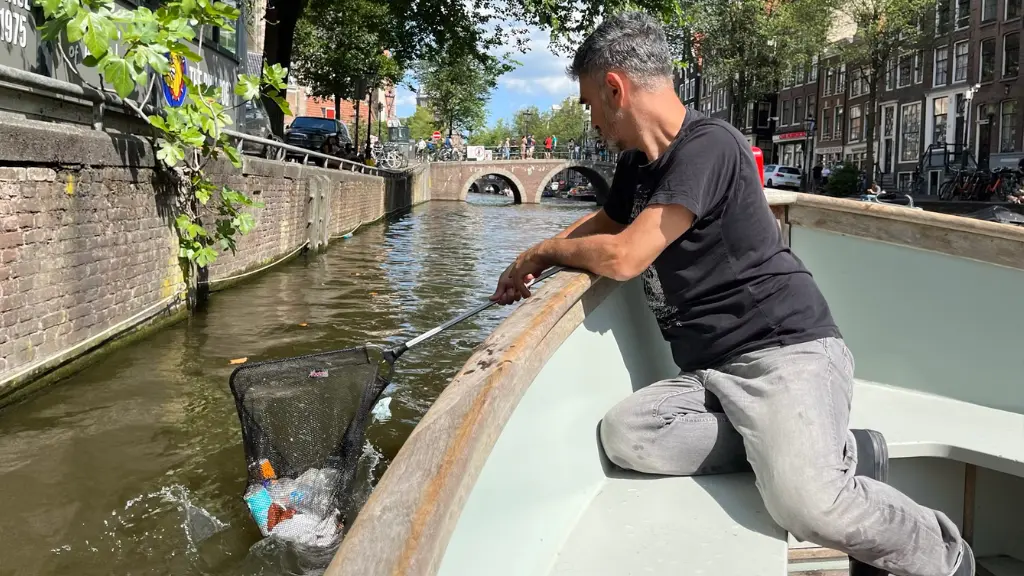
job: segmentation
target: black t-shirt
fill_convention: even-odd
[[[676,364],[684,371],[714,368],[741,354],[778,345],[790,345],[826,337],[841,337],[825,300],[809,272],[784,243],[775,218],[766,200],[749,143],[735,128],[723,121],[709,118],[688,108],[682,127],[667,151],[651,163],[641,150],[629,150],[620,157],[605,210],[609,217],[622,224],[630,224],[648,204],[680,204],[696,215],[692,227],[659,255],[643,276],[647,300],[672,351]]]

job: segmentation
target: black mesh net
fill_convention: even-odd
[[[248,474],[248,481],[244,499],[264,536],[275,536],[305,547],[335,547],[357,512],[354,484],[371,412],[387,384],[389,369],[371,347],[356,348],[241,366],[232,374],[230,383],[241,423]]]

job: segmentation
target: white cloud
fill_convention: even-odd
[[[537,76],[528,78],[504,77],[498,82],[510,91],[528,95],[543,94],[558,96],[567,96],[576,92],[576,83],[564,75]]]
[[[560,97],[566,97],[576,92],[577,86],[575,81],[569,79],[565,71],[570,62],[569,57],[553,54],[549,47],[550,38],[548,31],[531,26],[527,43],[528,51],[524,54],[517,54],[512,57],[522,64],[514,70],[502,76],[499,80],[499,84],[510,92],[526,95],[544,95]]]

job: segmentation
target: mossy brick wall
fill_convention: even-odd
[[[109,334],[174,312],[181,307],[182,274],[177,261],[177,239],[173,229],[173,195],[155,164],[152,148],[142,139],[70,126],[20,120],[16,124],[0,119],[0,162],[0,400],[27,382],[100,344]],[[298,249],[306,242],[310,180],[316,175],[330,179],[331,234],[342,234],[391,212],[429,199],[428,179],[422,171],[391,178],[247,158],[242,171],[221,163],[212,168],[214,182],[235,187],[262,201],[266,207],[256,212],[257,229],[239,239],[236,254],[223,254],[210,269],[210,280],[214,282],[265,266]]]

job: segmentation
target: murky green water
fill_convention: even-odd
[[[505,197],[472,195],[470,203],[428,203],[403,216],[363,228],[352,239],[335,241],[327,253],[295,260],[241,286],[215,295],[207,312],[112,353],[97,364],[25,402],[0,412],[0,575],[220,574],[283,573],[279,568],[267,570],[248,553],[260,536],[241,499],[246,476],[237,415],[228,386],[231,359],[247,357],[250,362],[372,343],[389,343],[412,337],[477,304],[491,294],[498,274],[518,251],[566,226],[595,206],[569,201],[552,201],[536,206],[503,205]],[[374,423],[368,431],[374,475],[378,478],[419,419],[474,348],[512,309],[493,309],[408,353],[397,364],[390,421]],[[203,509],[228,527],[205,540],[201,523],[187,521],[185,514]]]

